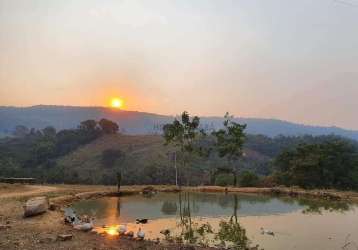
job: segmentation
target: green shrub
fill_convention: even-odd
[[[240,186],[245,187],[253,187],[257,186],[259,182],[259,178],[255,173],[248,171],[244,171],[239,177],[239,182]]]
[[[220,186],[230,186],[234,185],[234,176],[231,174],[221,174],[217,175],[217,176],[215,180],[215,185]]]

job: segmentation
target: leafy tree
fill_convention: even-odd
[[[61,165],[60,167],[51,169],[47,172],[47,174],[46,179],[45,177],[46,182],[51,183],[63,183],[64,181],[65,172],[63,167]]]
[[[56,135],[56,129],[54,127],[50,126],[46,127],[42,130],[42,132],[44,136],[54,138]]]
[[[340,139],[338,140],[335,139],[327,142],[315,144],[303,144],[292,150],[285,151],[276,158],[275,165],[277,169],[276,177],[280,183],[287,185],[298,185],[307,188],[312,188],[316,187],[321,188],[334,188],[347,189],[358,188],[358,154],[357,149],[353,144],[348,141]]]
[[[65,129],[67,130],[62,130],[58,132],[56,137],[57,141],[56,147],[58,148],[56,150],[58,155],[64,155],[73,150],[77,148],[80,144],[79,140],[78,139],[78,133],[76,130],[72,129]]]
[[[55,142],[53,140],[45,138],[42,138],[34,145],[33,150],[34,156],[36,157],[36,161],[39,165],[40,164],[44,162],[52,157],[54,157],[56,148]]]
[[[243,152],[243,145],[245,141],[245,135],[244,131],[246,128],[246,124],[243,125],[232,121],[232,117],[227,112],[224,117],[225,119],[223,123],[224,128],[219,130],[212,133],[216,139],[216,147],[220,157],[227,157],[229,163],[232,167],[235,172],[235,179],[234,184],[237,185],[237,177],[238,168],[235,162],[242,156]]]
[[[182,169],[184,169],[186,165],[187,161],[187,155],[191,155],[195,150],[194,146],[194,142],[200,134],[199,126],[200,122],[200,117],[194,116],[191,120],[188,112],[184,111],[181,116],[181,121],[175,118],[173,122],[163,126],[163,136],[165,140],[166,145],[172,144],[176,149],[180,151],[182,160],[181,164]],[[179,171],[176,169],[177,173]],[[175,174],[178,175],[178,173]]]
[[[30,131],[29,130],[26,126],[20,125],[19,125],[15,127],[15,131],[13,133],[14,136],[17,137],[24,137],[28,134],[29,134]]]
[[[102,119],[99,121],[99,125],[104,133],[109,134],[114,134],[118,132],[119,128],[119,126],[114,122],[106,119]]]
[[[20,172],[20,167],[17,162],[13,159],[8,157],[0,157],[0,177],[21,177]]]
[[[216,176],[215,181],[215,185],[220,186],[229,186],[234,185],[235,177],[233,175],[229,174],[220,174]]]
[[[81,121],[79,128],[83,130],[90,131],[95,131],[97,126],[97,122],[94,120],[87,120],[82,122]]]
[[[254,173],[250,171],[245,171],[243,172],[242,172],[239,179],[240,179],[240,186],[245,187],[253,187],[257,186],[257,185],[259,181],[259,177]]]

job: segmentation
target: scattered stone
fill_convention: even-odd
[[[59,234],[57,238],[62,241],[65,241],[70,240],[74,237],[73,236],[72,234]]]
[[[170,233],[171,233],[169,229],[163,229],[165,230],[161,230],[160,233],[166,236],[170,235]]]
[[[36,216],[37,215],[44,213],[48,210],[49,205],[48,198],[44,196],[40,196],[42,197],[37,197],[29,199],[26,203],[24,207],[24,217]]]
[[[52,203],[50,203],[49,208],[49,210],[54,211],[59,210],[60,206],[59,208],[59,205]]]
[[[5,230],[11,228],[11,226],[7,224],[0,224],[0,230]]]
[[[150,186],[143,188],[142,193],[145,194],[154,194],[156,191],[154,187]]]
[[[125,233],[125,236],[131,238],[135,237],[134,236],[134,232],[133,231],[129,231]]]
[[[51,243],[56,241],[56,237],[49,235],[51,236],[44,236],[40,239],[39,240],[38,242],[41,243],[45,244],[47,243]]]

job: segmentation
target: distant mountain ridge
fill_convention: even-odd
[[[82,121],[89,119],[93,119],[98,120],[105,117],[118,123],[124,133],[129,134],[150,134],[159,133],[162,125],[173,120],[173,116],[160,115],[151,113],[133,111],[115,110],[103,107],[54,106],[39,105],[30,107],[10,107],[0,106],[0,133],[5,134],[10,134],[17,125],[24,125],[29,128],[41,129],[47,126],[52,126],[59,130],[64,129],[75,128]],[[261,134],[273,137],[279,135],[288,135],[292,136],[308,134],[313,135],[320,135],[333,134],[342,136],[353,139],[358,140],[358,131],[344,129],[336,127],[313,126],[300,124],[274,119],[252,118],[235,118],[235,121],[247,124],[247,132],[253,134]],[[221,127],[223,118],[219,117],[201,117],[201,123],[204,128],[209,130]]]

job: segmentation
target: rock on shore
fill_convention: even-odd
[[[35,197],[28,200],[25,205],[24,208],[24,217],[28,217],[38,215],[44,213],[48,210],[49,206],[49,202],[47,197],[43,196],[38,196],[40,197]]]

